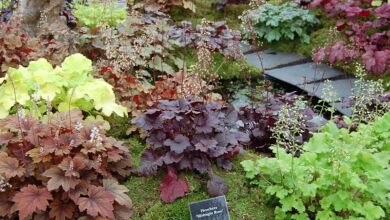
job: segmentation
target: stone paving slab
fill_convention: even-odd
[[[333,69],[326,65],[322,64],[316,64],[312,62],[280,68],[266,71],[265,74],[272,77],[295,86],[299,86],[300,85],[314,82],[337,77],[344,77],[345,75],[343,72]]]
[[[352,110],[349,108],[344,107],[342,102],[337,102],[339,103],[330,104],[334,107],[341,113],[344,115],[349,116],[349,117],[352,116]]]
[[[249,45],[244,43],[240,43],[240,47],[242,51],[244,54],[251,53],[251,51],[253,51],[258,49],[260,49],[255,46],[251,45]]]
[[[301,63],[309,61],[307,60],[309,59],[303,56],[294,54],[279,52],[274,52],[267,50],[262,52],[261,51],[261,56],[263,65],[265,70],[273,69],[276,68],[293,64]],[[246,54],[247,62],[259,68],[262,68],[260,60],[258,55],[255,51],[255,53]]]
[[[347,78],[349,79],[345,79],[335,80],[330,82],[336,95],[340,100],[340,101],[350,97],[352,95],[352,91],[354,84],[354,82],[358,79],[354,78]],[[313,83],[304,85],[298,85],[299,88],[305,91],[310,95],[315,96],[321,99],[325,99],[327,94],[323,94],[323,90],[326,86],[326,82],[315,82],[317,83]]]

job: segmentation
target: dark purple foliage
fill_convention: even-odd
[[[244,133],[233,129],[237,120],[237,116],[232,109],[227,108],[218,103],[213,102],[209,103],[205,103],[198,101],[180,99],[175,101],[160,101],[156,108],[147,110],[144,114],[132,120],[132,122],[149,133],[148,138],[146,140],[149,145],[142,158],[140,172],[145,175],[156,174],[158,167],[170,166],[180,170],[196,170],[203,174],[211,168],[211,161],[219,159],[217,163],[220,167],[227,168],[231,167],[229,159],[241,151],[241,143],[249,141],[248,136]]]
[[[275,95],[268,93],[264,95],[264,102],[256,106],[249,106],[241,107],[239,113],[239,120],[242,121],[240,130],[247,133],[250,138],[249,146],[259,151],[266,152],[266,153],[270,152],[268,148],[275,143],[275,139],[272,136],[272,129],[275,125],[278,119],[278,113],[285,104],[292,104],[297,100],[298,96],[294,93],[278,94]],[[314,132],[327,122],[320,117],[311,109],[308,107],[301,110],[304,119],[304,123],[302,125],[304,132],[300,137],[297,137],[297,141],[301,144],[308,140],[310,137],[310,132]],[[321,119],[319,122],[316,120]]]
[[[202,174],[210,171],[213,160],[221,168],[228,170],[232,167],[230,159],[242,151],[242,143],[250,141],[248,135],[236,129],[237,118],[238,114],[232,109],[215,102],[206,103],[189,99],[180,99],[173,101],[161,100],[157,106],[132,120],[134,124],[148,132],[147,142],[149,147],[142,155],[139,171],[142,175],[152,175],[156,174],[159,168],[169,168],[171,173],[175,170],[195,170]],[[220,194],[227,191],[226,186],[219,177],[215,176],[207,184],[212,188],[208,190],[214,194]],[[168,199],[163,195],[164,200],[169,202],[178,197]],[[160,189],[170,189],[170,184],[166,184],[167,186]],[[160,192],[165,195],[168,192]],[[179,197],[183,195],[181,192]]]
[[[228,57],[236,57],[238,51],[240,51],[239,45],[241,38],[241,33],[237,30],[230,30],[225,22],[208,22],[208,26],[206,27],[206,40],[211,49],[220,53]],[[205,36],[202,36],[201,31],[201,25],[197,25],[195,29],[192,26],[191,22],[183,21],[180,25],[174,26],[170,29],[169,34],[171,38],[177,41],[180,46],[188,46],[194,48],[196,48],[201,41],[200,39]]]

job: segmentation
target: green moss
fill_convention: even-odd
[[[206,187],[207,177],[202,175],[191,172],[185,173],[181,171],[180,176],[189,182],[190,192],[186,197],[181,198],[170,204],[162,203],[159,197],[159,187],[164,173],[161,171],[157,176],[145,177],[132,176],[124,183],[129,189],[128,194],[133,202],[133,220],[152,220],[156,219],[163,220],[179,220],[190,219],[188,207],[189,203],[209,198]],[[236,158],[233,162],[233,170],[229,172],[213,167],[215,173],[225,179],[226,182],[229,187],[229,191],[226,195],[228,203],[230,215],[232,220],[263,220],[274,219],[273,214],[273,208],[264,203],[264,192],[257,187],[249,187],[248,183],[245,177],[245,173],[243,169],[240,165],[240,161],[257,157],[253,154],[248,152],[243,155]],[[146,145],[136,138],[132,138],[127,141],[129,143],[131,152],[134,160],[135,166],[139,166],[140,157]]]
[[[239,5],[229,4],[225,9],[225,11],[219,11],[214,8],[213,4],[217,2],[217,0],[192,0],[196,6],[196,13],[183,13],[182,7],[173,7],[170,13],[174,21],[179,22],[185,20],[190,21],[194,24],[199,24],[202,19],[204,18],[210,21],[226,21],[229,27],[235,29],[240,29],[240,21],[238,17],[242,14],[243,11],[249,9],[249,6],[244,4]]]

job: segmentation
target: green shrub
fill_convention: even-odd
[[[285,3],[281,5],[275,5],[267,3],[257,8],[249,11],[242,20],[245,24],[242,25],[245,27],[249,19],[249,25],[253,25],[256,36],[260,40],[265,40],[268,42],[278,41],[283,39],[288,40],[300,39],[303,43],[310,43],[310,38],[309,33],[311,28],[315,25],[319,23],[319,20],[307,10],[300,8],[296,3]],[[244,33],[248,32],[247,28],[244,28]]]
[[[371,124],[361,124],[356,132],[351,132],[347,129],[339,129],[332,121],[325,126],[322,132],[314,134],[311,140],[305,144],[303,153],[298,157],[294,157],[276,146],[272,148],[277,158],[265,158],[243,161],[242,164],[251,183],[257,185],[266,190],[266,193],[275,196],[280,203],[275,210],[276,219],[316,219],[320,220],[337,219],[379,219],[388,216],[390,209],[389,200],[390,172],[389,168],[390,152],[390,113],[388,113]]]
[[[111,26],[115,26],[125,20],[127,16],[127,7],[122,7],[115,3],[110,3],[106,4],[100,3],[94,3],[82,4],[77,2],[73,4],[73,12],[75,16],[78,20],[81,26],[91,28],[89,29],[99,28],[106,25]]]
[[[111,85],[101,79],[94,78],[91,74],[93,70],[92,62],[81,54],[75,54],[66,58],[60,67],[54,68],[47,60],[42,58],[36,61],[30,62],[28,67],[21,66],[17,69],[9,68],[6,77],[0,79],[0,119],[4,118],[10,114],[10,111],[15,110],[15,107],[19,106],[39,116],[47,110],[48,103],[54,108],[60,111],[69,111],[69,109],[78,108],[86,112],[94,110],[101,111],[103,115],[109,116],[114,112],[120,116],[127,115],[127,109],[120,105],[116,104],[115,96]]]

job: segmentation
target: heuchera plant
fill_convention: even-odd
[[[195,29],[192,27],[192,23],[187,21],[183,21],[179,25],[171,27],[169,34],[170,38],[176,40],[178,45],[183,47],[188,46],[193,48],[197,48],[201,38],[206,41],[211,50],[218,52],[228,57],[236,57],[238,53],[242,53],[239,46],[241,41],[241,35],[240,31],[236,30],[231,30],[225,22],[207,22],[207,27],[202,27],[201,25],[197,25]],[[205,33],[201,33],[201,28],[205,28]]]
[[[106,83],[103,79],[94,78],[91,74],[93,70],[92,66],[92,62],[80,54],[75,54],[66,58],[60,67],[54,68],[46,59],[41,59],[31,62],[28,67],[21,66],[17,69],[9,68],[8,73],[4,78],[0,78],[0,118],[5,118],[10,112],[15,105],[21,105],[22,107],[30,110],[38,115],[46,111],[45,104],[49,101],[53,103],[52,107],[62,111],[69,111],[69,109],[78,108],[87,112],[94,110],[101,111],[105,116],[110,116],[113,112],[120,116],[128,115],[125,107],[116,104],[115,95],[110,84]]]
[[[10,116],[0,122],[0,143],[3,147],[0,153],[0,176],[1,180],[0,189],[0,217],[12,219],[17,216],[21,219],[53,219],[59,220],[91,218],[95,219],[100,218],[120,220],[130,220],[132,203],[130,199],[126,194],[127,190],[125,186],[119,184],[116,178],[123,178],[130,174],[131,160],[127,147],[123,146],[121,142],[106,136],[104,130],[100,125],[83,121],[83,113],[79,110],[47,115],[48,122],[43,122],[21,113]]]
[[[339,20],[336,25],[338,30],[345,38],[318,50],[313,56],[314,60],[318,62],[325,60],[331,64],[337,61],[349,62],[356,59],[361,60],[367,70],[379,76],[390,72],[390,43],[389,39],[390,11],[390,4],[385,3],[378,7],[373,7],[370,0],[348,1],[339,1],[333,0],[329,1],[317,0],[310,4],[311,7],[321,7],[325,9],[329,16],[337,18]]]
[[[294,93],[278,94],[267,93],[263,95],[264,100],[257,105],[252,105],[241,107],[238,113],[238,118],[241,125],[240,130],[248,134],[250,138],[249,146],[255,149],[266,153],[270,153],[269,147],[275,143],[275,140],[272,136],[272,129],[278,120],[278,114],[282,107],[287,104],[292,105],[299,97]],[[301,114],[304,115],[304,120],[301,125],[304,132],[300,137],[296,137],[297,143],[302,144],[310,139],[311,133],[319,130],[321,126],[323,126],[326,121],[324,118],[320,117],[309,107],[305,107],[300,110]]]
[[[275,219],[300,219],[304,220],[315,219],[321,220],[336,219],[385,219],[389,214],[390,207],[388,202],[389,194],[389,181],[390,177],[389,166],[389,147],[388,140],[390,128],[390,113],[388,113],[371,124],[360,124],[357,131],[351,132],[346,128],[338,129],[335,123],[329,122],[320,133],[316,133],[303,147],[303,153],[298,157],[287,153],[282,149],[276,146],[272,148],[277,158],[260,158],[256,160],[243,161],[242,164],[251,183],[263,188],[267,194],[271,195],[279,201],[275,211]]]
[[[227,170],[231,169],[231,165],[230,159],[240,152],[242,148],[242,143],[249,141],[248,136],[244,133],[235,130],[235,124],[237,121],[237,112],[229,109],[216,102],[205,103],[184,98],[172,101],[161,100],[155,108],[148,109],[144,114],[132,120],[132,122],[149,133],[147,140],[149,148],[144,152],[139,170],[142,175],[152,175],[156,174],[159,168],[168,167],[168,172],[161,187],[161,192],[160,196],[163,201],[170,202],[179,197],[184,196],[188,190],[188,186],[186,182],[178,178],[175,170],[195,170],[201,173],[205,173],[210,170],[212,161],[216,161],[217,166]],[[172,195],[168,196],[167,190],[177,187],[181,190],[174,190]]]

